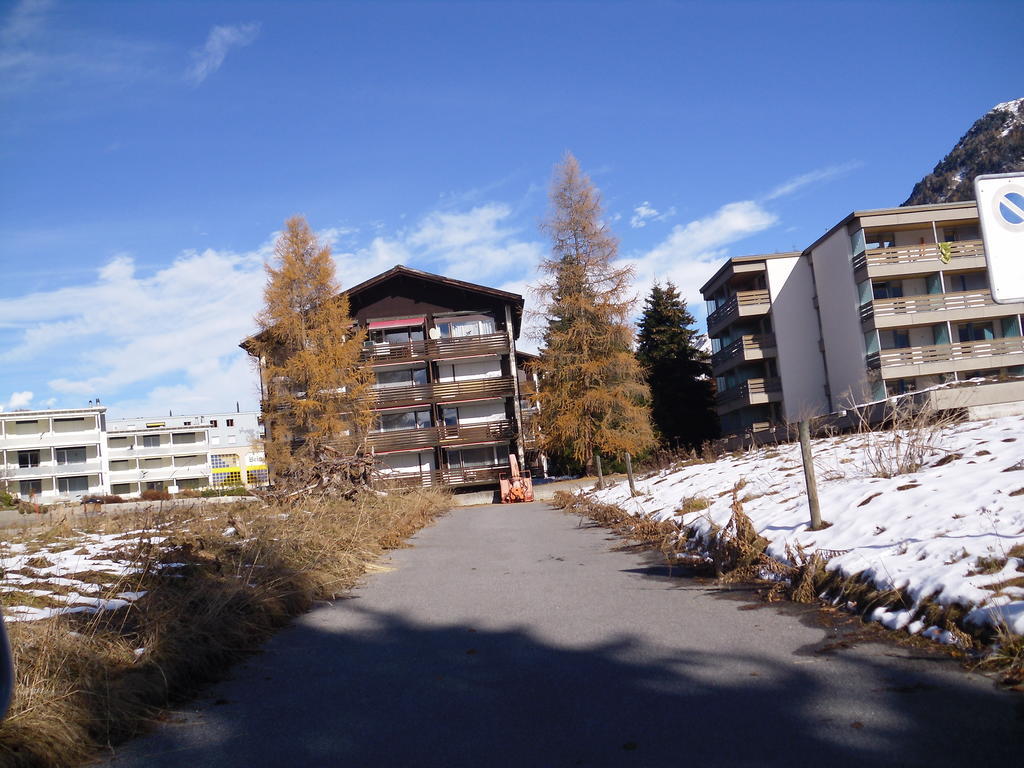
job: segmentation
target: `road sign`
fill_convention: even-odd
[[[978,175],[974,183],[992,297],[998,303],[1024,302],[1024,173]]]

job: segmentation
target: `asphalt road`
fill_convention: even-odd
[[[697,579],[669,575],[645,554],[628,551],[604,529],[578,526],[578,520],[537,502],[529,505],[458,508],[389,559],[390,571],[373,575],[349,598],[304,615],[200,701],[176,714],[151,734],[118,748],[109,765],[125,766],[474,766],[923,766],[1017,764],[1024,751],[1024,696],[998,691],[992,682],[934,654],[836,632],[814,608],[756,603],[742,590],[724,590]]]

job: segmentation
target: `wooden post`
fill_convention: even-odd
[[[595,448],[593,454],[597,476],[597,488],[603,491],[604,487],[602,465],[601,456],[599,450]]]
[[[810,530],[819,530],[824,527],[821,517],[810,443],[810,423],[807,419],[799,422],[799,437],[803,467],[810,511]]]
[[[637,496],[630,451],[625,453],[625,461],[630,492],[631,496]]]

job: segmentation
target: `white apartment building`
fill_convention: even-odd
[[[983,377],[993,384],[947,397],[949,406],[987,405],[1024,400],[1024,340],[1020,331],[1024,304],[997,305],[991,298],[975,203],[959,203],[854,211],[802,252],[730,258],[701,290],[708,303],[708,334],[713,347],[712,368],[718,385],[717,406],[724,434],[761,429],[948,382]]]
[[[748,429],[760,430],[776,423],[798,420],[802,415],[822,412],[827,406],[824,395],[825,380],[818,349],[817,315],[813,302],[813,277],[808,262],[799,251],[734,258],[725,263],[701,289],[708,307],[708,333],[712,346],[712,371],[717,384],[716,405],[724,433],[733,433]]]
[[[20,498],[45,503],[76,500],[89,495],[114,494],[131,498],[149,489],[165,490],[173,493],[188,489],[242,485],[250,487],[268,484],[268,473],[261,446],[262,426],[256,412],[236,412],[157,418],[107,419],[104,406],[76,409],[0,412],[0,485]]]
[[[980,238],[976,203],[954,203],[852,212],[804,252],[814,271],[822,344],[822,361],[828,381],[826,392],[832,410],[947,382],[980,377],[1008,381],[1024,376],[1024,339],[1020,336],[1024,304],[996,304],[991,297],[983,244]],[[1024,384],[1010,389],[1008,397],[1024,400]]]
[[[137,418],[110,420],[107,440],[109,451],[111,493],[132,496],[151,489],[175,492],[183,490],[234,485],[258,486],[267,484],[267,469],[259,444],[261,429],[257,412],[230,412],[189,416],[171,416],[154,419]]]
[[[43,410],[26,410],[0,413],[0,485],[24,499],[44,503],[75,499],[85,495],[109,493],[106,440],[105,407],[96,406],[79,409]]]

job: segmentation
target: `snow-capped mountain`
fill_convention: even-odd
[[[911,196],[904,202],[903,206],[970,200],[974,199],[973,179],[978,175],[1024,171],[1024,97],[999,104],[976,121],[945,158],[913,188]]]

